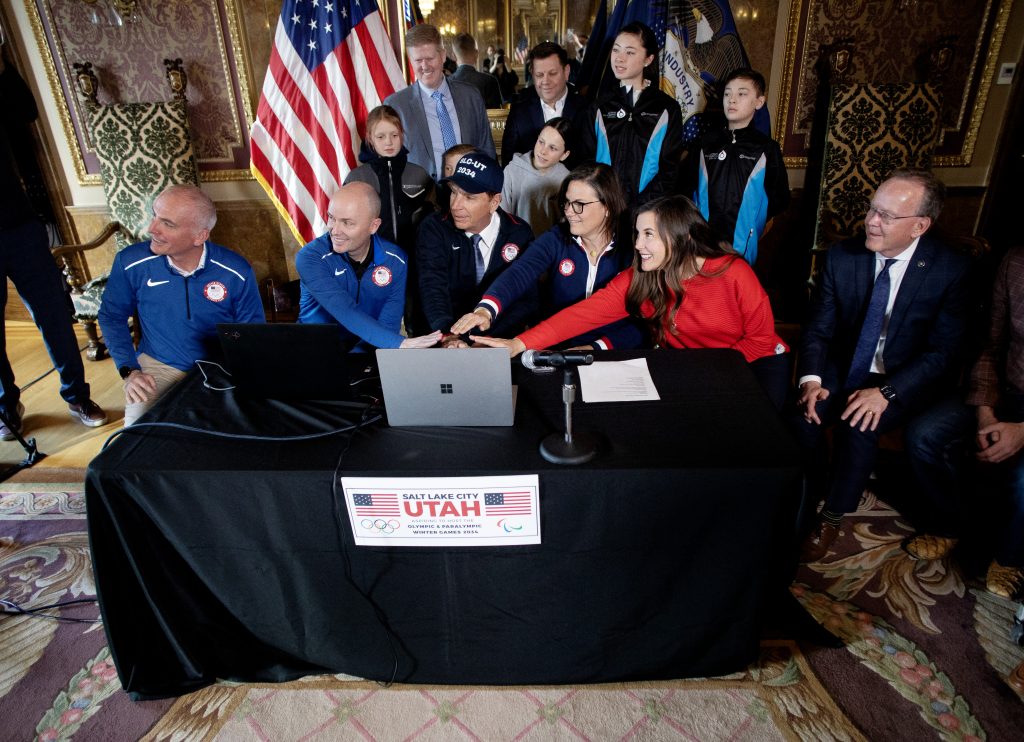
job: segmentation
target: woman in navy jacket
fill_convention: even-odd
[[[462,316],[452,327],[452,334],[461,335],[475,328],[485,332],[501,313],[537,284],[546,273],[548,277],[543,294],[542,319],[585,298],[604,286],[630,264],[632,256],[628,240],[621,240],[622,247],[616,247],[615,229],[625,208],[625,198],[614,171],[606,165],[591,163],[575,168],[562,183],[558,197],[563,213],[563,220],[531,243],[530,249],[491,284],[473,311]],[[639,326],[631,320],[623,320],[572,339],[566,343],[567,347],[589,346],[598,349],[638,347],[644,338]]]

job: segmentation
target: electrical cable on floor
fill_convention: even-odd
[[[47,619],[69,623],[101,623],[101,619],[84,619],[46,614],[41,611],[81,604],[90,604],[97,603],[97,598],[85,598],[59,602],[32,608],[26,608],[13,601],[5,599],[0,599],[0,615],[23,615],[33,618]]]

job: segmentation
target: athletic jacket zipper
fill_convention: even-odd
[[[392,163],[389,159],[387,162],[388,168],[389,187],[390,199],[390,204],[392,220],[393,239],[397,244],[397,220],[395,203],[396,193],[393,182]]]
[[[191,318],[190,302],[189,297],[189,291],[188,287],[189,277],[183,277],[183,281],[185,296],[186,315],[186,319],[190,320]]]

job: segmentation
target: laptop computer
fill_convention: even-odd
[[[473,348],[469,349],[377,349],[376,354],[388,422],[392,426],[512,426],[514,419],[514,400],[508,351],[500,348]]]
[[[247,396],[268,399],[334,400],[352,400],[347,355],[338,326],[332,324],[252,323],[224,323],[216,325],[227,371],[231,374],[230,383]]]

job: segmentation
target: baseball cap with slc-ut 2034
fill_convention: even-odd
[[[441,181],[453,183],[467,193],[475,194],[484,192],[498,193],[502,191],[504,179],[501,167],[494,159],[479,151],[474,151],[463,156],[458,162],[452,175]]]

